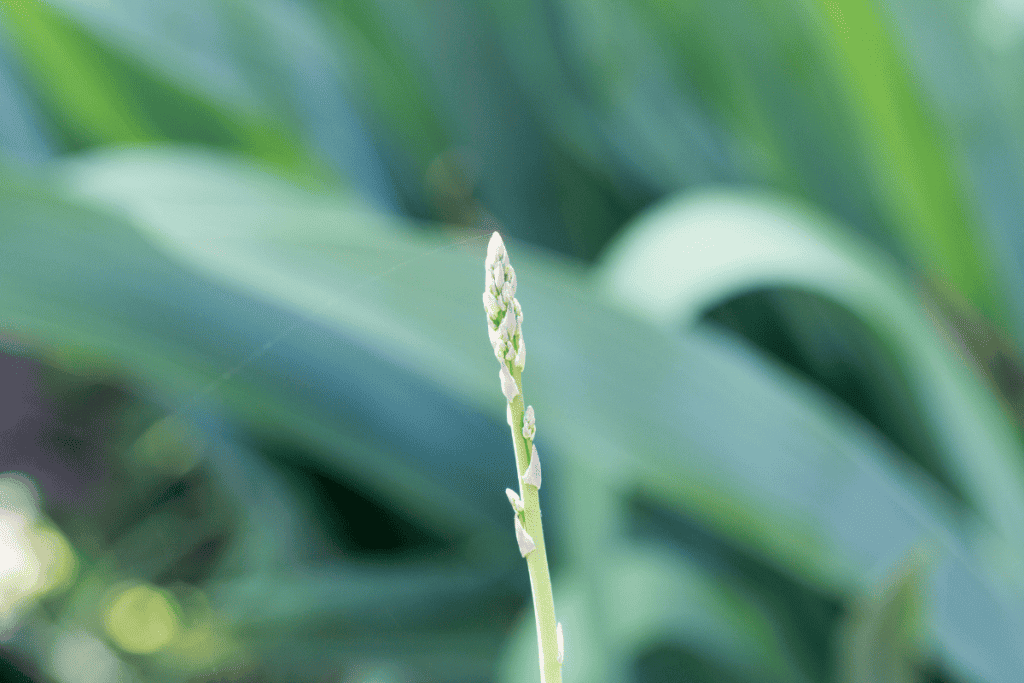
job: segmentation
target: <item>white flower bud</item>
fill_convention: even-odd
[[[524,438],[529,440],[533,440],[536,432],[535,421],[535,413],[532,404],[525,409],[523,426],[522,431]]]
[[[500,331],[504,340],[512,340],[518,330],[515,316],[511,314],[507,311],[504,317],[499,324],[499,333]]]
[[[517,492],[510,488],[506,488],[505,492],[515,512],[522,512],[524,509],[524,505],[520,497]]]
[[[500,288],[501,293],[500,298],[506,308],[512,305],[514,298],[514,292],[510,282],[505,282]]]
[[[538,490],[541,486],[541,468],[537,448],[533,444],[531,451],[531,458],[527,470],[523,473],[522,482],[535,486]]]
[[[493,279],[496,287],[500,290],[502,290],[504,285],[507,284],[504,274],[504,267],[501,262],[497,262],[491,269]]]
[[[514,362],[516,368],[521,372],[525,369],[525,341],[520,332],[518,343],[518,347]]]
[[[530,535],[526,531],[517,513],[515,518],[516,538],[522,557],[525,557],[536,548],[536,544]]]
[[[519,393],[518,387],[507,366],[503,363],[499,372],[499,377],[501,382],[502,392],[510,404]]]
[[[496,318],[502,311],[495,296],[489,291],[485,291],[483,294],[483,303],[489,322]]]
[[[505,247],[499,233],[495,230],[490,239],[488,245],[486,258],[485,262],[489,265],[501,260],[506,256]]]
[[[564,659],[564,645],[563,630],[561,622],[558,622],[556,626],[557,662],[561,665]]]
[[[517,323],[517,326],[521,326],[523,319],[523,315],[521,307],[517,299],[513,299],[513,308]]]

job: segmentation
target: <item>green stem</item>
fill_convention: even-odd
[[[518,394],[511,403],[512,423],[511,429],[520,484],[520,495],[524,505],[523,521],[526,532],[533,538],[536,547],[526,558],[530,577],[537,631],[541,679],[541,683],[561,683],[561,665],[558,661],[558,651],[556,637],[556,619],[550,575],[543,532],[539,500],[539,488],[522,483],[522,479],[530,460],[530,446],[523,434],[523,420],[525,407],[522,390],[521,371],[513,367],[511,374],[519,390]]]

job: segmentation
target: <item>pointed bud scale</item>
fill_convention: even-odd
[[[513,308],[517,323],[517,326],[521,326],[523,319],[523,315],[521,307],[517,299],[513,299]]]
[[[504,282],[500,287],[501,294],[500,299],[505,305],[506,307],[511,305],[514,300],[514,294],[510,282]]]
[[[492,273],[495,284],[498,289],[502,290],[505,284],[508,284],[505,277],[504,267],[500,261],[492,267]]]
[[[507,343],[501,338],[500,333],[496,330],[489,330],[489,338],[496,357],[500,362],[504,363],[504,359],[506,352]]]
[[[490,269],[487,269],[485,276],[485,291],[490,292],[498,301],[501,307],[500,294],[500,290],[496,285],[493,279],[492,274]]]
[[[514,361],[515,366],[521,373],[525,368],[525,342],[520,333],[518,348]]]
[[[531,440],[534,438],[536,432],[535,421],[535,414],[532,406],[528,406],[525,411],[524,416],[524,421],[522,430],[524,438]]]
[[[502,364],[499,375],[502,391],[510,404],[519,393],[516,383],[508,369],[507,365]]]
[[[489,291],[485,291],[483,294],[483,303],[489,322],[498,316],[502,309],[499,306],[496,297]]]
[[[510,290],[513,297],[515,295],[517,283],[515,271],[511,265],[507,265],[504,269],[505,278],[506,282],[510,285]]]
[[[499,331],[501,331],[504,338],[511,341],[518,329],[516,317],[507,311],[499,325]]]
[[[511,410],[511,404],[507,402],[506,407],[506,416],[508,425],[511,427],[513,426],[513,418]]]
[[[525,557],[537,547],[533,539],[526,531],[517,513],[515,519],[516,538],[522,557]]]
[[[524,509],[524,505],[518,494],[512,488],[506,488],[505,492],[515,512],[522,512]]]
[[[558,663],[561,665],[564,659],[564,645],[563,630],[561,622],[558,622],[556,628],[557,658]]]
[[[541,486],[541,469],[537,449],[533,444],[531,451],[531,459],[527,469],[524,473],[522,479],[524,483],[532,485],[539,489]]]

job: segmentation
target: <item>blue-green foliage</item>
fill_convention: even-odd
[[[96,633],[137,680],[535,681],[537,668],[529,590],[503,490],[516,476],[481,300],[486,237],[501,229],[515,264],[529,350],[523,390],[535,407],[556,607],[566,630],[565,681],[1008,682],[1024,679],[1024,478],[1020,351],[1024,325],[1023,19],[999,3],[844,0],[504,0],[432,2],[30,0],[0,4],[0,331],[9,364],[30,358],[41,415],[36,455],[8,450],[11,468],[37,476],[48,512],[80,557],[77,582],[30,613],[3,650],[17,668],[51,681],[66,633]],[[123,654],[103,631],[104,595],[126,578],[166,586],[176,598],[185,634],[156,654]]]

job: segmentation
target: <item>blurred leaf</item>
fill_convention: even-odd
[[[762,609],[732,587],[662,548],[620,543],[618,547],[605,549],[600,558],[604,578],[599,595],[589,594],[585,580],[567,582],[556,589],[557,614],[565,630],[565,661],[562,674],[566,682],[627,680],[638,655],[665,643],[680,644],[703,662],[715,662],[722,672],[730,672],[734,681],[797,681],[808,680],[790,661],[778,632]],[[536,639],[532,610],[525,611],[500,668],[500,680],[507,683],[535,681]],[[698,677],[695,669],[674,672],[680,680],[711,682],[716,679]],[[603,617],[596,623],[592,611],[599,611]]]
[[[67,145],[74,149],[110,143],[132,143],[173,139],[207,143],[246,151],[275,165],[298,181],[315,182],[324,172],[291,136],[251,107],[225,106],[219,97],[211,100],[193,89],[185,89],[148,70],[146,65],[124,59],[62,14],[38,0],[31,0],[2,8],[6,30],[22,55],[26,68],[34,77],[34,82],[60,120]]]
[[[880,595],[862,597],[851,606],[844,633],[842,657],[837,670],[843,683],[872,683],[877,680],[895,683],[913,683],[918,680],[916,673],[922,663],[920,651],[920,629],[924,619],[922,614],[924,575],[927,569],[924,550],[911,555],[896,577],[891,577]]]
[[[0,152],[3,156],[3,161],[16,161],[30,166],[49,159],[53,153],[48,133],[42,121],[43,116],[36,103],[31,101],[22,82],[22,75],[0,35]]]
[[[952,173],[953,166],[940,129],[923,100],[881,12],[868,0],[838,3],[833,0],[817,0],[824,40],[834,47],[838,70],[848,84],[848,104],[856,115],[875,170],[873,176],[890,213],[898,217],[893,223],[921,260],[922,265],[947,279],[965,296],[993,318],[1002,319],[1005,313],[980,234],[974,224],[974,210],[959,178]]]
[[[1021,126],[1023,107],[1019,76],[1010,74],[1019,69],[1019,39],[1020,23],[1012,6],[999,3],[959,4],[922,2],[918,0],[894,0],[887,4],[887,17],[892,23],[891,32],[896,36],[928,102],[947,130],[953,165],[963,168],[963,180],[978,211],[976,241],[984,248],[991,264],[993,281],[998,283],[1016,319],[1011,321],[1011,332],[1020,340],[1023,298],[1020,287],[1024,253],[1019,226],[1024,214],[1020,193],[1014,192],[1024,177],[1024,130]]]
[[[567,640],[567,680],[862,681],[935,678],[1010,683],[1024,670],[1024,474],[1019,427],[964,354],[965,345],[1010,398],[1018,350],[996,330],[1019,332],[1024,261],[1019,232],[1023,91],[1018,80],[1024,22],[1006,3],[595,0],[413,3],[258,0],[240,3],[32,0],[0,7],[8,54],[0,54],[0,151],[17,164],[68,150],[168,142],[177,144],[73,158],[34,186],[0,169],[0,328],[4,349],[71,372],[43,371],[38,413],[3,435],[13,444],[67,441],[47,454],[105,470],[75,488],[95,490],[101,500],[63,512],[86,568],[74,593],[46,605],[7,648],[43,664],[39,675],[61,678],[81,651],[107,652],[89,633],[112,581],[129,576],[210,597],[180,644],[150,658],[105,654],[126,676],[175,682],[210,674],[257,680],[486,680],[528,592],[500,490],[514,479],[501,400],[480,314],[480,263],[487,234],[412,223],[383,211],[485,226],[590,260],[622,229],[597,272],[510,239],[531,346],[526,390],[537,410],[552,561]],[[842,219],[843,227],[785,200],[740,190],[692,194],[632,223],[629,216],[665,193],[714,181],[782,190]],[[510,641],[500,674],[507,681],[536,677],[528,610]],[[912,568],[877,597],[874,581],[920,545],[935,549],[927,572]],[[733,317],[735,335],[697,322]],[[872,240],[871,248],[846,235],[847,226]]]
[[[317,195],[288,185],[253,167],[206,154],[154,151],[86,159],[68,166],[66,178],[80,192],[120,205],[155,243],[226,286],[267,297],[304,316],[298,320],[186,274],[120,223],[7,185],[5,319],[27,333],[35,331],[129,363],[178,396],[182,405],[212,390],[253,429],[310,445],[306,457],[382,497],[429,528],[481,534],[501,550],[490,561],[504,566],[514,558],[505,527],[501,487],[512,469],[502,467],[500,431],[489,458],[478,457],[485,440],[472,436],[476,448],[451,449],[448,432],[462,418],[443,407],[447,399],[480,406],[502,425],[490,354],[479,334],[479,252],[456,253],[450,240],[402,229],[340,196]],[[529,390],[543,422],[539,434],[552,477],[545,489],[573,506],[562,535],[570,566],[588,568],[590,590],[599,596],[614,574],[602,566],[602,541],[618,537],[622,516],[572,503],[594,486],[572,491],[584,470],[622,497],[638,491],[707,525],[714,532],[809,582],[840,593],[857,588],[858,578],[925,537],[936,540],[941,551],[928,595],[935,607],[930,629],[953,668],[978,671],[998,682],[1020,667],[1021,630],[1011,616],[1014,609],[975,558],[1000,547],[979,545],[969,520],[960,519],[949,499],[849,412],[821,401],[820,394],[776,371],[729,338],[706,331],[680,338],[607,308],[574,269],[513,244],[531,344]],[[807,239],[798,239],[758,213],[749,225],[778,228],[771,243],[782,256],[803,248],[780,262],[823,270],[830,281],[851,287],[855,274],[881,320],[900,312],[903,326],[914,324],[915,309],[868,275],[859,260],[830,261]],[[388,405],[404,407],[382,430],[380,412],[336,391],[348,385],[364,397],[389,365],[422,378],[432,389],[388,378]],[[733,244],[727,228],[735,207],[714,218],[701,208],[699,225]],[[388,358],[363,385],[358,369],[370,362],[360,345]],[[609,617],[599,611],[584,617],[599,638],[608,638]],[[161,300],[171,292],[194,303],[189,311]],[[239,314],[255,307],[260,322],[247,331]],[[985,415],[983,398],[960,413]],[[306,330],[334,330],[318,345]],[[701,277],[699,267],[659,271]],[[981,392],[956,373],[964,392]],[[324,371],[346,379],[324,384]],[[618,667],[626,666],[630,652],[620,652]],[[483,435],[471,422],[458,428]],[[67,250],[49,253],[55,239]]]
[[[375,112],[397,135],[401,148],[409,152],[421,168],[426,166],[432,158],[443,150],[447,136],[424,80],[427,63],[417,59],[409,43],[409,34],[396,29],[413,30],[430,26],[424,15],[429,10],[414,3],[403,3],[399,6],[387,7],[363,0],[342,3],[318,1],[314,4],[320,7],[326,21],[341,37],[340,44],[352,65],[351,71]]]
[[[896,356],[933,433],[942,440],[945,474],[967,492],[971,502],[1000,532],[1011,556],[1019,556],[1024,510],[1024,473],[1017,455],[1020,448],[1019,434],[1003,408],[926,315],[919,300],[889,262],[839,232],[824,219],[769,198],[755,199],[735,193],[717,192],[680,199],[650,215],[608,255],[602,278],[607,292],[631,310],[662,325],[691,325],[703,311],[737,294],[766,286],[794,287],[819,294],[847,308],[866,323]]]
[[[531,349],[529,392],[547,425],[540,443],[566,460],[564,477],[584,466],[624,493],[638,489],[707,523],[712,529],[813,583],[845,591],[856,584],[856,577],[924,537],[935,538],[943,550],[941,579],[957,589],[931,591],[939,613],[953,615],[972,635],[940,619],[932,625],[942,649],[960,666],[990,672],[993,681],[1020,666],[1013,644],[1022,640],[995,588],[975,566],[974,536],[956,516],[948,498],[913,469],[895,460],[891,449],[861,422],[717,334],[667,335],[601,306],[596,294],[570,269],[514,245]],[[153,151],[145,154],[98,157],[69,166],[69,181],[82,193],[122,207],[166,249],[229,284],[262,294],[369,345],[465,402],[491,406],[498,423],[490,354],[478,336],[478,254],[456,254],[435,236],[394,229],[371,214],[334,199],[288,188],[269,177],[212,157]],[[736,207],[730,199],[713,218],[703,206],[700,225],[732,246],[773,244],[773,260],[752,251],[743,271],[728,269],[692,289],[674,289],[682,276],[701,277],[701,269],[649,261],[656,268],[635,272],[632,287],[639,288],[659,273],[658,288],[679,311],[697,311],[701,306],[677,301],[711,301],[733,281],[722,274],[741,273],[744,281],[788,263],[785,273],[825,278],[833,289],[866,295],[872,317],[913,325],[920,313],[901,297],[898,281],[883,280],[850,248],[832,253],[757,212],[750,223],[733,224]],[[1017,503],[1017,494],[1005,477],[1012,433],[967,368],[935,372],[940,399],[962,391],[977,403],[955,406],[994,432],[959,426],[989,450],[981,465],[959,462],[956,472],[972,485],[985,484],[1005,497],[976,503],[1005,526],[1017,523],[1005,511]],[[566,545],[583,566],[595,567],[592,542],[586,552],[590,516],[572,514]],[[950,360],[923,321],[911,338],[924,348],[928,371]],[[972,619],[950,595],[970,592],[990,606],[987,620]],[[500,500],[497,483],[462,497]],[[423,474],[436,471],[410,449],[410,462]],[[751,226],[775,226],[774,239],[760,238]],[[380,480],[380,474],[348,468],[349,475]],[[728,227],[745,230],[748,241],[733,239]],[[949,438],[950,418],[934,427]],[[974,643],[983,631],[988,645],[980,652]],[[462,470],[455,485],[480,471]],[[663,315],[671,319],[674,308],[661,301]],[[725,262],[738,265],[742,249]],[[580,318],[579,310],[602,312]],[[303,433],[316,433],[305,419]],[[638,225],[638,242],[648,233]]]
[[[65,119],[73,123],[76,134],[87,141],[110,140],[129,142],[153,139],[158,135],[157,128],[144,111],[137,97],[128,97],[129,93],[119,90],[110,77],[101,57],[82,35],[56,17],[38,2],[26,2],[16,5],[10,4],[4,9],[5,25],[18,46],[27,57],[27,65],[36,72],[37,79],[48,86],[51,106],[59,107]]]

